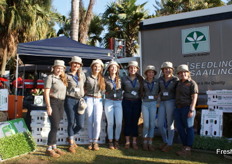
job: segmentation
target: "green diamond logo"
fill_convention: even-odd
[[[206,41],[206,37],[205,36],[202,32],[198,31],[194,31],[190,33],[189,33],[185,39],[185,43],[192,43],[193,46],[196,51],[198,47],[199,46],[199,42],[204,41]]]

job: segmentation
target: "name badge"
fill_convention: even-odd
[[[116,93],[113,94],[114,98],[118,97],[117,96]]]
[[[135,96],[137,95],[137,92],[133,91],[130,93]]]
[[[148,96],[148,99],[154,99],[154,96]]]
[[[168,96],[169,95],[168,92],[163,92],[163,96]]]
[[[80,92],[80,88],[75,88],[75,90],[74,88],[75,92]]]

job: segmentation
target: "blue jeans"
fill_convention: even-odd
[[[189,107],[180,108],[176,108],[175,111],[175,121],[178,132],[183,145],[183,146],[187,146],[191,147],[193,145],[194,137],[194,127],[193,129],[195,114],[196,116],[196,111],[194,111],[194,113],[193,117],[188,118],[188,114],[190,107],[188,106]]]
[[[87,95],[86,100],[86,101],[88,105],[87,109],[88,123],[88,133],[89,141],[91,142],[95,142],[99,139],[101,128],[101,122],[103,110],[103,107],[102,98],[100,98],[88,97]]]
[[[74,139],[74,135],[78,133],[83,127],[84,129],[84,124],[85,114],[80,115],[80,114],[77,113],[78,103],[79,105],[79,100],[74,98],[69,97],[67,96],[65,100],[65,111],[67,116],[68,124],[68,135],[70,139]]]
[[[111,140],[113,139],[114,123],[115,120],[116,129],[115,127],[115,135],[114,139],[117,140],[119,140],[121,132],[122,124],[122,101],[113,100],[105,99],[105,113],[107,121],[107,129],[108,139]]]
[[[152,138],[154,137],[154,133],[155,123],[157,107],[156,106],[156,101],[151,101],[153,102],[143,102],[142,105],[143,124],[143,137],[146,138]]]
[[[127,136],[138,137],[138,122],[141,112],[141,104],[142,104],[141,100],[131,100],[123,99],[122,103],[123,111],[123,116],[125,125],[124,130],[124,136]]]
[[[173,144],[174,132],[174,115],[175,105],[175,101],[173,98],[172,100],[162,101],[161,100],[158,112],[158,127],[159,129],[164,143],[168,144],[169,146]],[[166,123],[166,128],[165,126]]]

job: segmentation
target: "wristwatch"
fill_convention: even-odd
[[[189,110],[189,112],[193,113],[195,111],[193,110]]]

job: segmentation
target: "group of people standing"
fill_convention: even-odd
[[[79,56],[74,56],[69,63],[70,69],[68,73],[65,73],[65,63],[61,60],[55,60],[52,69],[52,74],[48,76],[45,82],[45,93],[44,93],[47,110],[51,125],[51,129],[49,133],[46,154],[53,157],[58,157],[66,153],[57,148],[56,143],[56,134],[58,130],[60,121],[65,110],[67,115],[68,123],[68,136],[67,140],[69,143],[68,151],[75,154],[77,146],[73,137],[84,127],[84,112],[80,113],[78,110],[80,99],[84,97],[87,104],[86,115],[87,113],[89,145],[87,149],[94,150],[99,150],[98,140],[101,132],[101,125],[102,113],[105,112],[107,123],[107,134],[109,142],[109,149],[119,149],[119,142],[122,126],[122,119],[124,122],[125,150],[131,147],[136,150],[138,149],[137,139],[138,137],[138,122],[142,111],[143,119],[143,149],[146,150],[154,151],[153,141],[157,108],[157,102],[160,98],[158,113],[158,125],[164,144],[159,147],[164,152],[171,150],[174,136],[174,120],[184,148],[176,154],[181,155],[186,155],[190,154],[194,136],[193,126],[198,89],[197,84],[191,79],[189,70],[187,65],[181,65],[177,67],[177,71],[178,79],[174,74],[174,68],[171,62],[164,62],[161,67],[162,75],[159,79],[155,78],[157,72],[154,65],[148,65],[144,72],[144,78],[138,73],[139,69],[139,64],[135,61],[128,62],[128,75],[121,77],[119,75],[120,68],[117,62],[112,61],[106,66],[107,75],[103,75],[104,65],[102,61],[98,59],[92,61],[90,66],[91,70],[90,74],[86,75],[82,72],[83,61]]]

